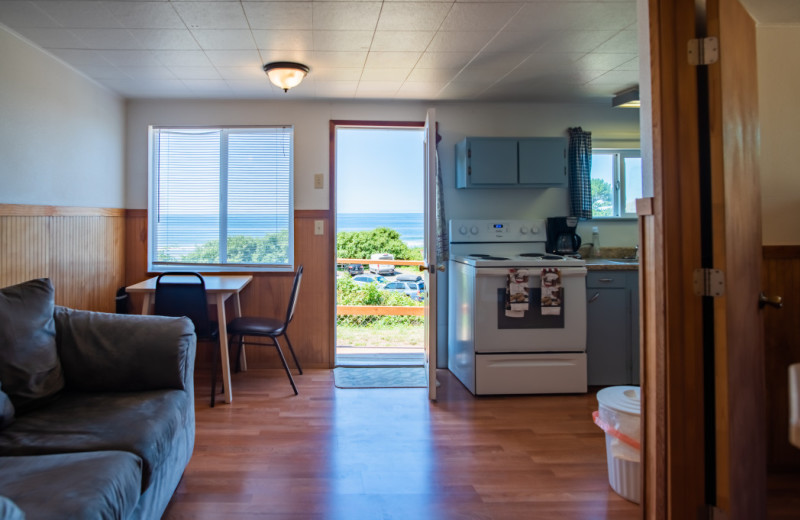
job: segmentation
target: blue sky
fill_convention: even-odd
[[[338,128],[336,136],[336,172],[337,212],[342,213],[423,213],[424,191],[423,181],[424,151],[423,142],[424,132],[422,128],[401,129]]]

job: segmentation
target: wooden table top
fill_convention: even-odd
[[[252,281],[252,275],[202,275],[205,283],[206,292],[210,293],[233,292],[240,292],[246,285]],[[153,277],[136,284],[127,287],[126,291],[130,293],[143,293],[155,291],[157,277]],[[164,278],[169,280],[169,277]]]

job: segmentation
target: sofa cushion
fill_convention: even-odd
[[[11,499],[25,514],[29,519],[126,519],[134,509],[140,496],[141,476],[141,459],[130,453],[113,451],[61,454],[37,456],[11,457],[0,457],[0,493]]]
[[[0,379],[7,394],[20,414],[38,405],[44,400],[60,391],[64,386],[64,380],[57,352],[55,336],[56,332],[53,315],[54,309],[54,288],[49,279],[43,278],[0,289],[0,361]]]
[[[137,455],[143,460],[142,490],[148,488],[153,470],[167,459],[189,418],[193,404],[193,396],[184,391],[176,390],[160,390],[135,393],[94,393],[62,392],[56,400],[25,415],[17,415],[15,422],[0,432],[0,455],[13,456],[108,450],[128,451]]]
[[[11,423],[14,419],[15,410],[13,404],[8,396],[0,387],[0,430],[1,430]]]
[[[25,515],[13,501],[6,497],[0,495],[0,520],[25,520]]]

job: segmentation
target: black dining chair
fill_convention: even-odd
[[[295,395],[297,395],[298,391],[284,355],[278,338],[283,336],[291,354],[299,374],[303,373],[287,333],[287,329],[293,318],[303,271],[303,265],[297,267],[285,317],[280,318],[260,317],[238,317],[229,322],[227,328],[228,334],[234,337],[238,337],[237,370],[240,365],[241,354],[244,345],[269,346],[276,348]],[[269,338],[273,343],[263,343],[245,342],[244,337],[258,337]],[[214,391],[216,372],[215,368],[212,383],[212,396]]]
[[[192,272],[165,272],[158,276],[156,283],[155,295],[154,314],[158,315],[175,317],[186,316],[193,322],[198,339],[212,341],[219,341],[219,329],[217,323],[209,319],[207,298],[204,279],[200,274]],[[215,403],[214,395],[215,389],[212,387],[211,404],[212,408]],[[213,357],[215,361],[219,356],[218,348],[215,347]]]

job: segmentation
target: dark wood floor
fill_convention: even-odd
[[[425,389],[335,389],[331,370],[316,370],[295,378],[301,395],[294,397],[284,374],[276,371],[251,370],[233,377],[234,403],[208,408],[206,381],[198,380],[196,448],[164,519],[380,519],[384,520],[463,519],[639,519],[639,507],[615,494],[608,485],[604,437],[590,417],[597,404],[594,395],[474,398],[446,371],[440,371],[439,401],[430,404]]]

